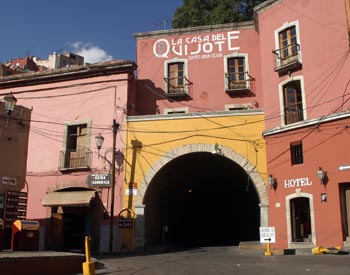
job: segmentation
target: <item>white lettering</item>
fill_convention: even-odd
[[[202,36],[192,36],[177,39],[175,38],[169,40],[165,38],[159,39],[154,43],[153,48],[154,55],[158,58],[167,58],[170,52],[177,56],[188,56],[191,60],[198,59],[197,56],[198,54],[202,58],[208,58],[207,54],[212,54],[210,58],[215,58],[220,56],[216,54],[223,52],[225,47],[229,51],[237,51],[241,48],[233,44],[235,40],[239,39],[240,31],[230,31],[226,33],[220,33]]]
[[[211,43],[207,43],[203,44],[203,51],[206,53],[211,53],[213,49],[213,47]]]
[[[312,185],[312,182],[308,180],[310,179],[306,177],[307,178],[302,178],[290,179],[284,180],[284,188],[291,188],[295,187],[308,186]]]
[[[232,40],[239,39],[239,36],[235,35],[241,33],[238,31],[232,31],[227,33],[228,39],[228,50],[230,50],[235,51],[240,49],[240,47],[234,47],[232,46],[233,42]]]
[[[158,58],[167,58],[170,50],[170,46],[168,40],[164,39],[159,39],[154,43],[153,47],[153,51],[154,55]]]

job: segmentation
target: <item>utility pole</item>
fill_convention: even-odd
[[[111,197],[111,201],[110,220],[110,227],[109,246],[109,252],[112,253],[113,251],[113,241],[114,221],[114,211],[115,183],[116,183],[115,176],[115,159],[116,145],[116,141],[117,131],[120,125],[115,121],[117,120],[113,119],[113,126],[112,124],[113,132],[113,149],[111,169],[112,184]]]

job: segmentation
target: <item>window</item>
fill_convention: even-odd
[[[291,57],[296,56],[297,52],[297,47],[296,30],[295,25],[284,30],[279,33],[279,44],[281,51],[281,58],[282,62],[288,58]]]
[[[287,24],[275,31],[276,48],[273,52],[275,55],[275,71],[282,72],[294,69],[301,66],[301,60],[300,41],[298,27],[298,21]]]
[[[285,125],[294,123],[305,120],[304,119],[303,114],[303,108],[302,95],[299,81],[293,81],[283,86],[284,111],[284,123]]]
[[[188,92],[188,86],[190,82],[187,77],[187,61],[185,60],[175,60],[171,61],[165,62],[165,78],[164,76],[165,84],[165,89],[167,96],[173,97],[186,95]]]
[[[302,143],[303,142],[299,141],[290,144],[291,160],[292,165],[302,164],[303,162],[303,150]]]
[[[248,73],[248,67],[247,54],[235,54],[231,55],[225,56],[225,89],[227,93],[242,91],[246,91],[250,89],[250,77]]]
[[[225,105],[225,111],[232,111],[243,110],[247,110],[252,109],[251,104],[249,103],[245,103],[247,104],[229,104]]]
[[[85,168],[89,167],[90,163],[90,149],[89,151],[90,134],[88,130],[88,126],[85,122],[84,124],[74,124],[66,126],[65,135],[64,149],[60,153],[60,169]]]

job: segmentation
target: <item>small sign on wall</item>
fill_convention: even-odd
[[[111,174],[89,174],[88,177],[88,185],[91,187],[112,187]]]

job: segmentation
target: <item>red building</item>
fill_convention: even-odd
[[[319,1],[285,0],[283,1],[268,1],[256,8],[256,16],[260,42],[264,104],[266,120],[266,129],[263,134],[266,140],[268,173],[271,186],[269,192],[269,226],[275,226],[276,234],[276,248],[294,248],[320,246],[349,246],[350,206],[350,169],[349,129],[349,73],[350,69],[349,50],[349,1]]]

